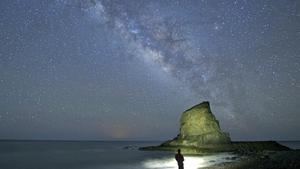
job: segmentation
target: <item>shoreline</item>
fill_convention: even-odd
[[[238,155],[231,160],[233,161],[215,164],[202,168],[207,169],[300,169],[300,149],[292,149],[275,141],[240,141],[238,142],[231,142],[231,144],[215,145],[208,145],[201,147],[182,146],[180,145],[175,146],[171,146],[167,144],[162,144],[158,146],[153,146],[140,148],[140,150],[147,151],[174,151],[180,148],[184,154],[189,155],[204,155],[225,152],[230,152]]]
[[[185,154],[189,155],[196,154],[194,155],[201,154],[206,154],[222,152],[235,152],[235,153],[244,155],[256,153],[264,151],[286,151],[291,150],[289,147],[282,145],[275,141],[250,141],[252,142],[246,141],[233,142],[226,144],[210,144],[198,146],[188,146],[183,144],[173,145],[168,143],[171,141],[167,141],[159,145],[155,146],[140,147],[139,150],[146,151],[172,151],[174,152],[178,150],[176,149],[181,149],[184,155]]]

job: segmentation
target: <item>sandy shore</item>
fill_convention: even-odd
[[[240,159],[236,160],[235,162],[218,164],[213,166],[207,167],[204,169],[300,169],[300,150],[292,150],[290,151],[266,151],[248,154],[243,154]]]

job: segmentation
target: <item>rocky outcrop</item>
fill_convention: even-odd
[[[247,142],[231,142],[231,140],[228,133],[224,133],[220,128],[219,123],[211,111],[210,107],[209,102],[203,102],[183,112],[180,121],[180,131],[177,137],[171,140],[165,142],[158,146],[141,147],[140,150],[152,150],[177,151],[178,148],[180,148],[184,154],[202,154],[220,152],[226,152],[233,151],[241,153],[241,154],[258,151],[271,150],[277,151],[282,150],[289,150],[289,148],[281,145],[274,141]]]
[[[180,121],[180,132],[178,136],[172,140],[166,142],[162,145],[177,146],[194,146],[198,147],[211,144],[225,144],[230,143],[230,139],[229,134],[221,131],[218,121],[212,113],[210,107],[209,102],[203,102],[183,112]]]

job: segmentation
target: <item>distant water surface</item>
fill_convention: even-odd
[[[292,149],[300,149],[300,141],[279,141],[277,142]]]
[[[139,151],[137,147],[160,144],[157,142],[128,142],[124,141],[120,142],[108,141],[0,141],[0,168],[3,169],[111,169],[172,169],[176,169],[177,165],[172,152],[144,151]],[[228,153],[222,153],[218,154],[205,156],[185,156],[185,169],[194,169],[207,166],[218,163],[231,161],[235,155]]]

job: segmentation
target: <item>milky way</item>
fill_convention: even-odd
[[[1,88],[0,137],[4,138],[121,139],[157,139],[173,137],[177,132],[180,113],[191,106],[206,100],[210,101],[213,110],[220,122],[223,130],[231,133],[233,139],[300,139],[298,132],[300,90],[300,26],[300,4],[296,1],[280,2],[264,1],[148,1],[76,1],[59,0],[55,1],[31,1],[27,3],[16,1],[1,2],[1,40]]]

